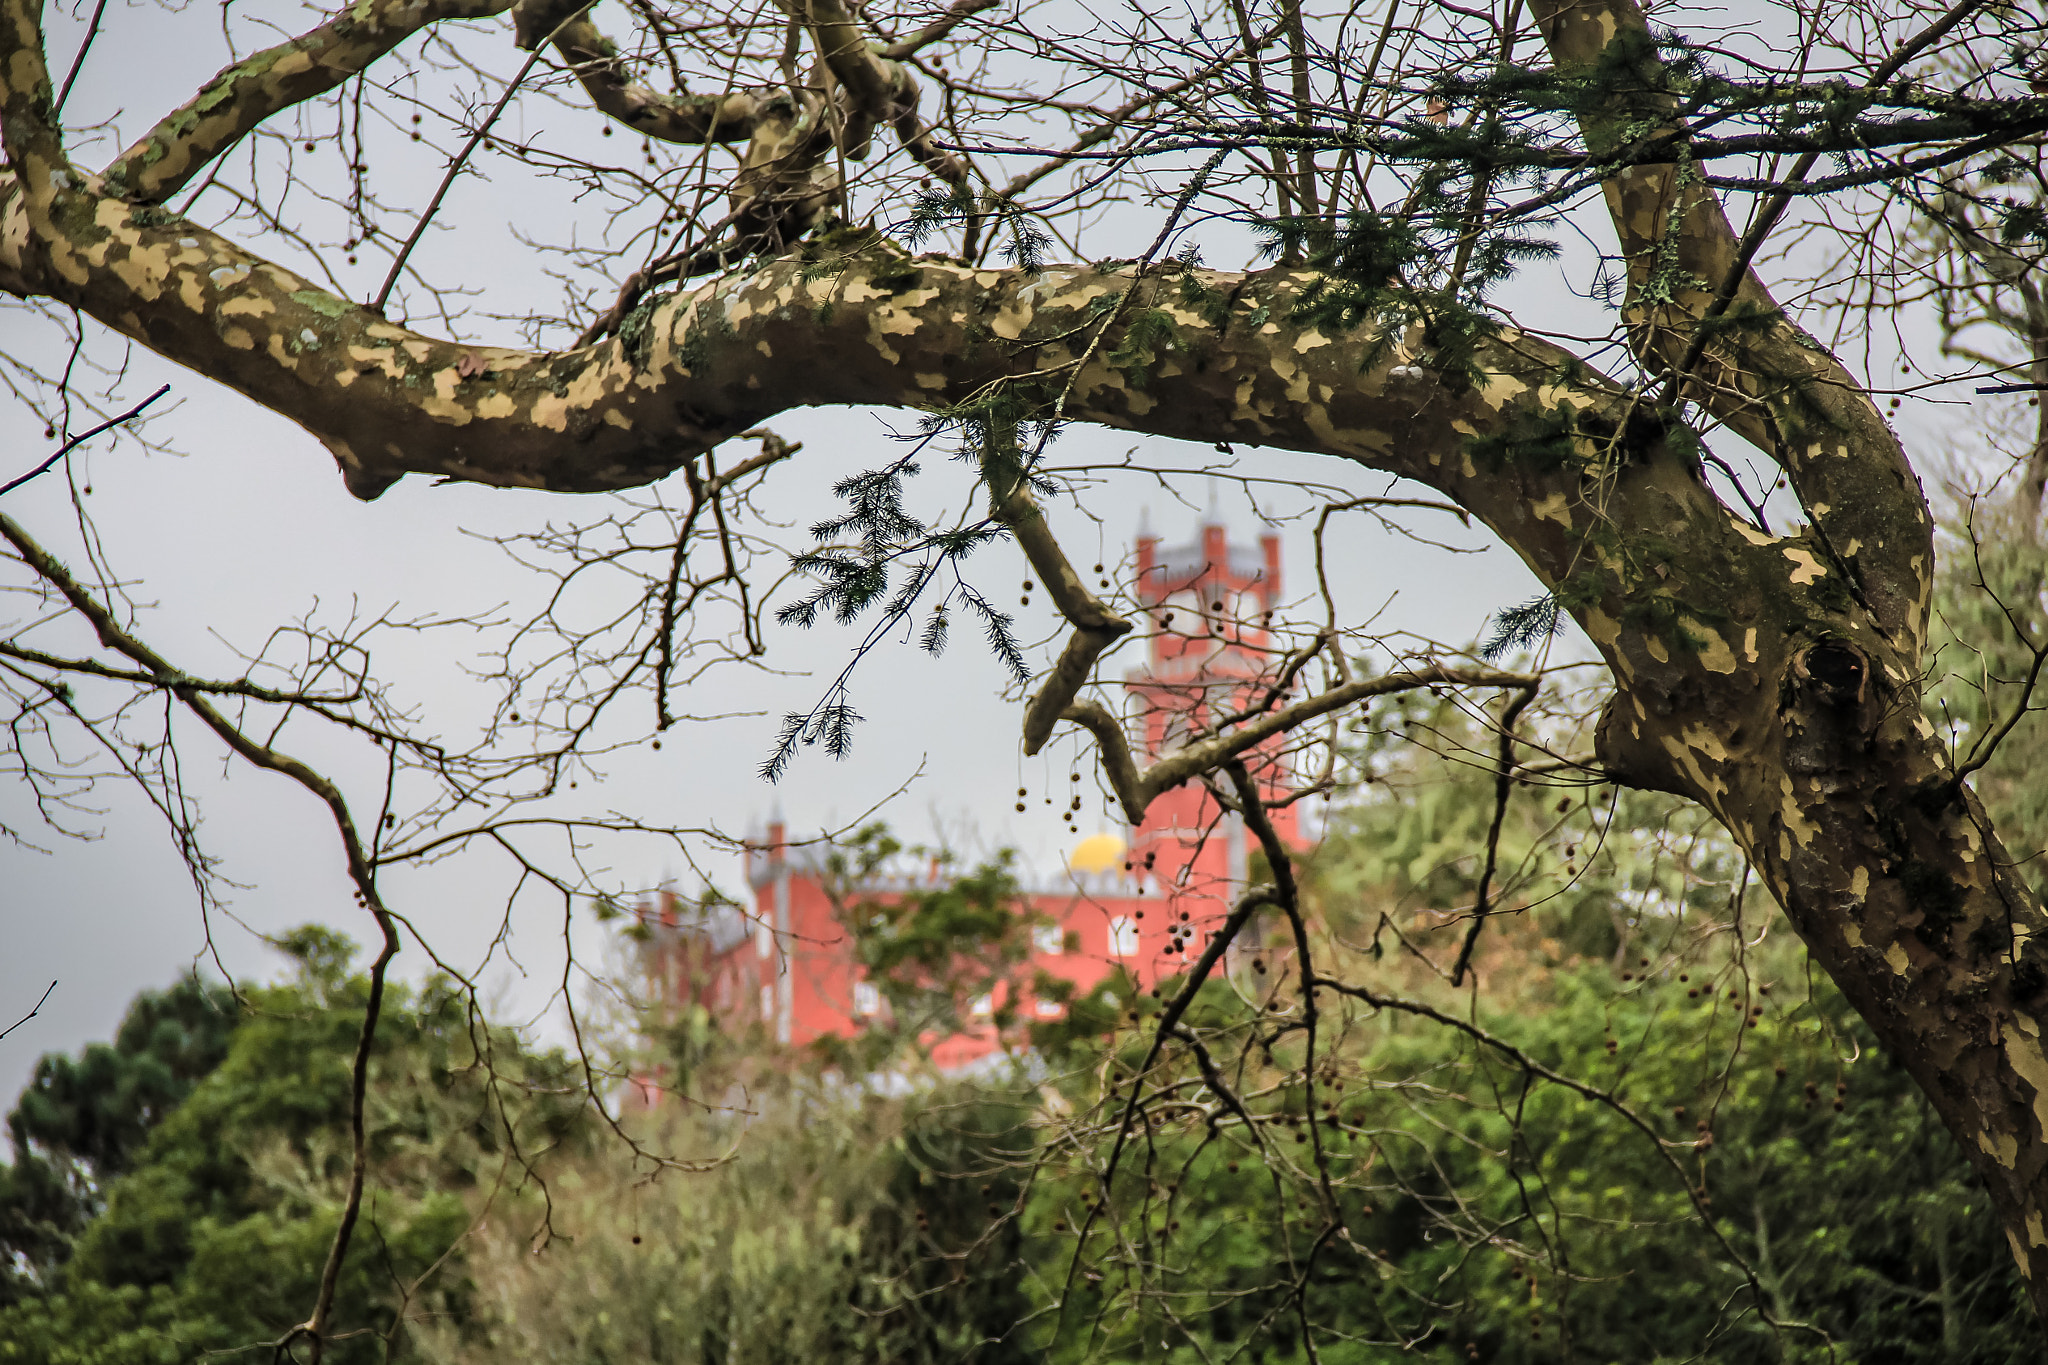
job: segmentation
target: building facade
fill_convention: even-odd
[[[668,893],[641,908],[649,990],[676,1005],[701,1004],[727,1029],[757,1029],[789,1047],[857,1035],[886,1009],[881,991],[864,977],[843,918],[850,904],[881,904],[938,887],[949,872],[934,865],[926,875],[840,885],[816,847],[792,845],[779,819],[747,847],[745,866],[750,904],[689,907]],[[1057,882],[1023,891],[1015,909],[1033,921],[1030,959],[1014,982],[1046,973],[1084,994],[1118,969],[1147,988],[1185,969],[1220,925],[1246,883],[1253,845],[1241,818],[1223,810],[1200,784],[1191,782],[1155,798],[1141,826],[1079,840]],[[1231,544],[1225,526],[1211,513],[1188,544],[1164,545],[1141,529],[1135,548],[1136,592],[1150,639],[1145,662],[1126,676],[1128,732],[1141,765],[1264,701],[1277,667],[1269,628],[1281,588],[1279,538],[1265,534],[1255,548]],[[1017,1043],[990,1024],[971,1023],[958,1034],[924,1040],[941,1070],[969,1067]],[[1005,1004],[1020,1021],[1057,1018],[1064,1009],[1056,999],[1004,999],[1000,984],[969,1011],[972,1020],[992,1019]],[[1292,789],[1281,757],[1255,751],[1250,762],[1269,800]],[[1296,809],[1285,804],[1271,812],[1277,833],[1290,844],[1297,840]]]

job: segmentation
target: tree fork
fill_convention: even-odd
[[[1699,655],[1659,663],[1643,654],[1631,680],[1609,701],[1599,729],[1598,755],[1614,781],[1698,799],[1730,830],[1817,961],[1924,1091],[1987,1185],[2038,1312],[2048,1319],[2048,1067],[2040,1031],[2048,1007],[2048,923],[1920,707],[1918,673],[1890,654],[1877,631],[1845,621],[1839,634],[1808,625],[1761,645],[1754,666],[1721,673],[1702,667]]]
[[[1820,963],[1922,1086],[1990,1186],[2037,1307],[2048,1310],[2048,1064],[2039,1019],[2048,1009],[2048,928],[1920,709],[1920,649],[1933,566],[1927,506],[1903,452],[1861,387],[1787,321],[1705,348],[1722,417],[1785,467],[1814,525],[1774,537],[1732,515],[1705,485],[1678,417],[1554,344],[1504,326],[1476,341],[1468,364],[1442,365],[1423,331],[1325,333],[1298,312],[1312,273],[1189,271],[1177,284],[1113,266],[983,270],[938,257],[913,258],[867,234],[823,231],[783,257],[633,307],[612,339],[562,353],[464,345],[398,326],[70,164],[55,125],[34,0],[0,0],[0,111],[13,177],[0,181],[0,288],[69,302],[111,328],[301,424],[334,451],[352,493],[372,498],[409,472],[566,493],[648,484],[787,408],[819,403],[957,410],[995,385],[1071,379],[1064,416],[1158,436],[1314,451],[1420,481],[1481,519],[1517,553],[1596,643],[1618,686],[1600,729],[1600,753],[1616,780],[1696,798],[1728,826]],[[1716,202],[1675,168],[1632,168],[1608,193],[1634,281],[1646,278],[1669,231],[1689,274],[1718,282],[1739,251]],[[1537,9],[1559,67],[1591,61],[1640,13],[1624,0]],[[1643,356],[1682,357],[1715,293],[1711,283],[1652,316],[1630,301]],[[1116,362],[1126,319],[1146,318],[1154,341],[1145,367]],[[1214,316],[1181,291],[1229,303]]]

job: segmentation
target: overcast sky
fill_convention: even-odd
[[[99,441],[77,465],[108,560],[155,609],[143,621],[146,638],[188,672],[230,675],[235,647],[254,651],[275,626],[313,612],[332,623],[352,611],[463,614],[529,598],[535,589],[487,539],[598,511],[597,501],[407,480],[370,505],[347,496],[324,449],[297,427],[202,379],[138,352],[117,392],[129,402],[167,381],[174,391],[149,434],[182,454],[171,458]],[[864,664],[852,700],[869,719],[844,763],[807,751],[775,789],[756,776],[782,711],[807,707],[847,656],[848,633],[771,628],[769,661],[781,675],[731,671],[679,700],[696,714],[736,713],[731,720],[673,730],[659,753],[645,746],[608,764],[606,781],[585,785],[591,806],[739,832],[779,803],[797,832],[843,823],[904,787],[884,816],[919,839],[939,834],[976,852],[1011,843],[1042,873],[1058,868],[1067,837],[1050,807],[1012,814],[1015,787],[1060,784],[1081,749],[1070,737],[1028,762],[1017,745],[1020,708],[1001,699],[1002,670],[965,630],[942,660],[895,643]],[[203,961],[208,927],[163,823],[131,789],[106,787],[92,842],[41,833],[22,787],[0,785],[0,821],[25,830],[49,851],[0,844],[0,1027],[58,981],[42,1016],[0,1043],[0,1093],[11,1098],[39,1054],[108,1036],[130,996]],[[206,850],[219,859],[232,919],[212,923],[212,942],[228,972],[269,976],[278,966],[258,935],[318,919],[366,941],[323,810],[293,783],[223,760],[217,745],[193,738],[184,776],[204,804]],[[1409,524],[1470,553],[1430,549],[1351,516],[1331,538],[1333,572],[1357,621],[1381,610],[1380,627],[1462,643],[1482,635],[1490,612],[1531,596],[1535,583],[1510,553],[1440,515],[1416,514]],[[214,10],[126,8],[119,1],[66,109],[75,128],[106,120],[131,137],[202,84],[226,59]],[[464,180],[443,217],[462,231],[428,238],[427,267],[489,289],[480,306],[511,315],[553,289],[515,238],[598,232],[555,187],[534,185],[500,162],[489,184]],[[770,478],[764,502],[793,527],[833,510],[832,480],[894,457],[904,414],[814,410],[783,415],[770,425],[807,449]],[[1090,492],[1091,521],[1066,505],[1052,510],[1077,559],[1121,560],[1143,511],[1168,541],[1189,537],[1211,492],[1239,538],[1261,529],[1241,488],[1192,475],[1173,493],[1130,475]],[[389,877],[385,894],[455,962],[481,961],[513,885],[504,859],[484,853]],[[531,893],[513,901],[511,951],[488,972],[508,1017],[541,1017],[561,976],[562,905]],[[458,636],[391,641],[380,669],[429,717],[473,717],[477,699]],[[1216,451],[1102,431],[1074,431],[1059,446],[1061,462],[1137,460],[1198,470],[1219,461]],[[8,511],[70,559],[79,547],[65,487],[55,476],[8,496]],[[1264,478],[1331,479],[1360,494],[1403,490],[1330,460],[1240,448],[1235,469]],[[1263,509],[1281,519],[1289,597],[1311,589],[1303,499],[1276,493]],[[18,406],[0,412],[1,477],[50,448]],[[640,849],[611,869],[621,887],[692,876],[680,858]],[[971,563],[990,595],[1014,605],[1022,555],[1002,544]],[[1596,323],[1584,303],[1557,285],[1517,300],[1553,326]],[[967,488],[961,468],[934,458],[918,488],[924,507],[959,506]],[[439,169],[418,156],[381,185],[387,196],[425,200]],[[16,312],[0,312],[9,348],[51,344]],[[66,67],[78,30],[52,9],[52,66]],[[731,890],[741,889],[731,857],[704,845],[701,866]],[[474,47],[508,68],[516,55],[497,21]],[[315,745],[307,755],[361,778],[361,756]],[[600,119],[587,112],[548,132],[595,139]],[[1024,621],[1034,638],[1054,635],[1042,593]],[[1565,278],[1591,274],[1586,249],[1569,241]],[[345,285],[360,298],[374,289],[374,256]],[[511,326],[477,323],[477,333],[499,344],[521,344]],[[596,924],[581,916],[579,952],[599,948]],[[1130,232],[1149,236],[1154,219],[1137,210]],[[294,31],[309,21],[284,7],[278,23]]]

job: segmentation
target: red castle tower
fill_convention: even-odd
[[[852,1037],[885,1009],[879,991],[864,979],[820,859],[812,849],[792,846],[779,815],[747,847],[745,870],[753,902],[688,909],[670,892],[640,910],[647,946],[643,956],[651,994],[676,1006],[701,1004],[726,1028],[757,1028],[780,1044],[799,1046],[827,1036]],[[1120,968],[1148,987],[1183,970],[1200,952],[1246,884],[1253,845],[1241,817],[1224,811],[1198,782],[1162,792],[1127,838],[1103,833],[1079,841],[1059,884],[1027,890],[1018,911],[1042,916],[1024,979],[1045,972],[1085,992]],[[1165,546],[1141,527],[1136,546],[1136,593],[1150,639],[1146,662],[1125,677],[1139,763],[1153,763],[1188,739],[1257,705],[1275,670],[1269,625],[1280,594],[1280,538],[1265,533],[1256,548],[1231,545],[1226,528],[1212,509],[1189,544]],[[1017,1043],[986,1025],[928,1041],[934,1063],[945,1070],[968,1066]],[[936,866],[920,876],[875,881],[854,889],[859,900],[873,904],[939,884]],[[1270,745],[1246,757],[1269,800],[1292,789],[1284,763]],[[976,1001],[978,1016],[1008,1002],[1024,1020],[1056,1018],[1063,1008],[1052,1000]],[[1280,838],[1296,843],[1297,822],[1292,805],[1270,812]],[[653,1103],[659,1085],[640,1081],[642,1101]]]
[[[1136,545],[1137,593],[1152,632],[1147,665],[1127,675],[1146,761],[1154,761],[1228,716],[1252,710],[1274,674],[1270,627],[1281,589],[1279,536],[1265,532],[1256,550],[1230,545],[1225,527],[1212,509],[1190,544],[1164,547],[1142,527]],[[1245,885],[1253,841],[1239,816],[1224,812],[1202,786],[1189,782],[1156,797],[1130,842],[1138,866],[1151,868],[1162,889],[1199,920],[1227,913],[1229,903]],[[1269,800],[1290,788],[1283,763],[1270,752],[1254,751],[1247,761]],[[1288,844],[1297,843],[1297,816],[1291,804],[1270,812],[1276,833]]]

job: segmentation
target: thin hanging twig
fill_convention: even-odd
[[[165,384],[125,412],[98,425],[66,442],[55,452],[30,471],[0,486],[0,495],[5,495],[51,469],[72,450],[106,431],[132,420],[171,389],[171,385]]]
[[[430,201],[396,255],[379,291],[367,307],[372,312],[383,316],[385,306],[408,257],[437,213],[446,194],[476,148],[485,138],[520,86],[557,35],[591,8],[588,3],[579,7],[557,24],[554,30],[537,43],[487,116],[472,133],[466,144],[452,161]]]
[[[1495,806],[1487,837],[1484,862],[1472,914],[1473,918],[1450,977],[1452,987],[1461,986],[1479,936],[1490,911],[1492,881],[1497,868],[1498,846],[1508,805],[1514,773],[1515,726],[1521,714],[1536,696],[1536,687],[1530,686],[1518,693],[1503,709],[1495,787]]]

